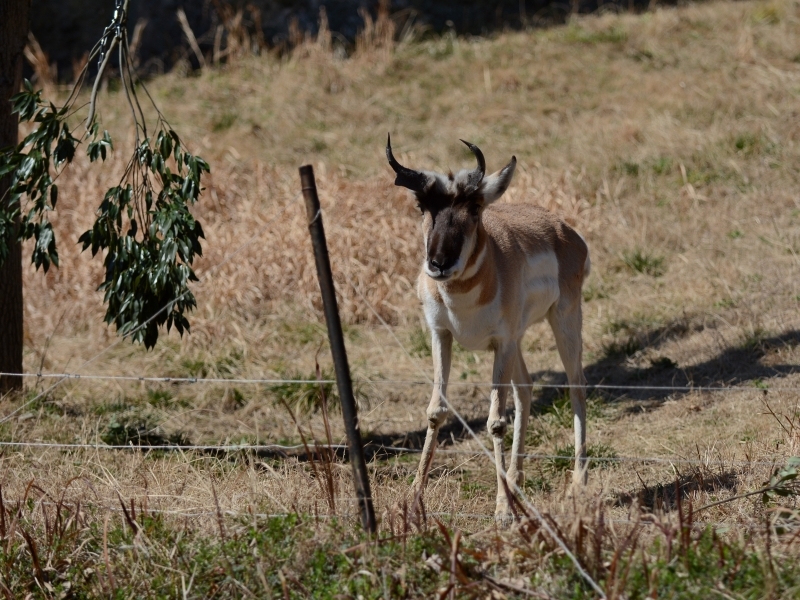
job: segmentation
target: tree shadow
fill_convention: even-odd
[[[413,32],[423,37],[455,31],[461,35],[490,35],[497,32],[565,24],[571,15],[607,11],[643,12],[653,4],[648,0],[472,0],[468,2],[437,2],[430,0],[397,0],[392,3],[392,17],[398,32]],[[271,49],[284,47],[291,38],[292,24],[313,36],[319,34],[320,4],[326,5],[328,22],[337,44],[353,49],[356,38],[365,25],[360,10],[369,7],[373,13],[377,3],[360,0],[296,0],[292,2],[269,0],[232,0],[226,4],[241,10],[237,26],[255,41],[260,39]],[[129,36],[138,21],[146,22],[138,48],[138,57],[147,72],[167,72],[181,59],[190,61],[196,69],[199,65],[193,54],[187,51],[183,30],[175,17],[176,4],[182,4],[189,24],[203,53],[208,57],[214,50],[216,28],[223,20],[215,8],[206,2],[163,2],[152,0],[132,2],[128,16]],[[111,19],[114,5],[106,0],[84,0],[80,2],[64,2],[57,0],[40,0],[30,16],[32,31],[50,60],[57,63],[59,73],[70,73],[74,62],[94,45]],[[677,5],[679,0],[663,0],[658,4]]]
[[[668,357],[658,357],[648,367],[635,366],[630,359],[630,354],[649,348],[659,348],[669,341],[701,332],[704,328],[701,324],[693,324],[686,319],[679,319],[662,326],[637,333],[626,342],[608,347],[605,355],[584,368],[589,385],[630,386],[619,390],[603,388],[595,390],[594,394],[606,402],[633,400],[637,402],[626,408],[626,412],[635,412],[640,406],[657,404],[688,394],[690,390],[656,389],[636,389],[644,386],[648,388],[691,387],[729,387],[774,377],[800,373],[800,366],[787,364],[765,365],[760,361],[774,349],[800,345],[800,330],[791,330],[775,336],[755,338],[740,345],[727,348],[708,360],[693,366],[682,368]],[[427,432],[427,427],[411,431],[365,435],[363,438],[367,460],[379,460],[421,449]],[[439,447],[470,438],[469,432],[457,419],[453,418],[440,429],[437,439]],[[541,412],[546,409],[565,392],[566,388],[555,387],[535,390],[533,410]],[[544,370],[532,373],[533,382],[560,385],[567,384],[564,372]],[[486,416],[466,420],[473,432],[485,431]],[[664,490],[652,492],[651,497],[672,493]]]
[[[427,427],[413,431],[382,434],[374,433],[362,435],[363,448],[366,461],[383,460],[392,457],[421,451],[427,432]],[[294,459],[300,462],[306,462],[310,460],[325,460],[324,454],[329,451],[324,447],[316,447],[313,442],[308,442],[308,449],[286,451],[279,449],[263,448],[249,451],[252,456],[262,460],[279,460]],[[471,437],[470,432],[456,419],[452,419],[440,428],[437,438],[437,447],[440,448]],[[486,418],[466,419],[467,426],[474,432],[483,430],[486,425]],[[213,449],[204,453],[220,457],[229,456],[238,456],[242,453],[237,450],[231,451]],[[349,460],[349,450],[344,446],[333,449],[332,455],[341,460]]]
[[[411,451],[418,451],[422,449],[427,432],[427,427],[413,431],[382,434],[370,434],[363,437],[365,454],[368,461],[374,459],[379,460],[407,453]],[[472,438],[469,432],[458,419],[453,418],[441,426],[437,436],[437,447],[451,445],[456,442]],[[466,419],[466,423],[473,432],[483,431],[486,426],[486,417],[480,417],[471,419]]]
[[[694,492],[716,493],[724,490],[733,491],[737,488],[738,480],[738,474],[732,470],[727,470],[715,473],[704,467],[698,467],[682,474],[672,481],[650,486],[640,479],[642,487],[636,490],[617,494],[613,504],[618,507],[629,506],[635,503],[643,509],[652,512],[657,511],[670,512],[678,506],[678,497],[682,501],[689,500]]]
[[[762,361],[771,351],[784,347],[794,347],[800,344],[800,330],[791,330],[772,337],[756,337],[739,345],[728,347],[712,358],[693,366],[682,367],[666,356],[656,357],[645,367],[635,365],[631,359],[632,354],[648,348],[658,348],[669,340],[703,330],[702,326],[693,327],[682,321],[676,322],[632,336],[627,341],[606,347],[606,354],[598,360],[585,366],[584,371],[589,385],[620,386],[620,388],[596,388],[593,393],[606,401],[633,400],[652,405],[689,394],[689,390],[668,388],[731,387],[774,377],[783,377],[800,372],[800,366],[791,364],[764,365]],[[565,373],[553,370],[541,370],[531,374],[536,383],[560,385],[567,383]],[[556,387],[540,389],[536,394],[536,403],[540,408],[550,406],[565,390]],[[628,410],[638,410],[638,405],[631,405]]]
[[[595,389],[594,394],[606,402],[625,400],[638,401],[624,410],[634,412],[641,406],[653,405],[688,394],[686,389],[655,389],[651,388],[729,387],[774,377],[800,373],[800,366],[787,364],[765,365],[760,362],[774,349],[800,345],[800,330],[791,330],[775,336],[754,338],[740,345],[727,348],[708,360],[693,366],[682,368],[667,357],[658,357],[648,367],[635,366],[630,359],[632,354],[648,348],[659,348],[668,341],[702,331],[703,325],[693,325],[684,318],[637,334],[626,342],[608,347],[604,356],[583,368],[589,385],[626,386],[618,390],[605,388]],[[362,436],[366,461],[384,460],[393,456],[416,452],[422,449],[427,431],[426,427],[415,430],[387,433],[371,433]],[[693,472],[679,479],[679,488],[687,493],[700,489],[707,490],[709,486],[735,485],[735,474],[703,476]],[[625,496],[629,500],[642,494],[643,505],[654,506],[674,501],[674,482],[650,488],[645,485],[643,491]],[[439,430],[437,441],[440,447],[471,438],[469,431],[454,417]],[[566,392],[566,388],[553,387],[535,390],[533,411],[544,411]],[[562,385],[567,384],[565,373],[553,370],[542,370],[531,374],[535,383]],[[486,426],[486,416],[466,420],[472,432],[483,432]],[[283,452],[269,450],[256,453],[262,458],[283,459],[291,457]],[[308,452],[302,451],[290,455],[300,461],[309,460]],[[336,457],[347,460],[347,449],[337,449]],[[311,447],[311,454],[315,456],[318,452]]]

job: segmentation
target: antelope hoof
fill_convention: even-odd
[[[508,529],[512,525],[514,521],[514,517],[508,506],[502,507],[498,507],[495,512],[495,521],[499,528],[504,529]]]
[[[588,471],[587,467],[579,468],[581,467],[577,467],[573,472],[572,483],[573,481],[573,487],[577,488],[581,488],[587,485],[588,481]]]

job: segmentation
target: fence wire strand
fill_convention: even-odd
[[[25,441],[0,441],[0,447],[19,448],[35,448],[65,450],[148,451],[215,452],[233,453],[238,452],[274,452],[287,453],[297,451],[305,451],[306,447],[302,444],[291,445],[273,444],[219,444],[197,445],[165,444],[104,444]],[[641,456],[622,456],[594,457],[588,456],[586,462],[605,463],[647,463],[671,465],[689,465],[731,467],[763,466],[774,467],[781,463],[786,457],[777,457],[773,460],[760,460],[690,459],[679,457]],[[365,443],[365,449],[376,455],[382,453],[401,455],[421,453],[421,448]],[[556,454],[527,453],[519,455],[527,459],[545,461],[572,461],[576,457]],[[349,447],[344,444],[324,444],[310,440],[307,445],[309,451],[336,450],[346,451]],[[447,455],[473,455],[477,458],[483,454],[480,450],[455,449],[439,447],[435,453]]]
[[[148,507],[141,510],[146,514],[154,514],[189,518],[216,517],[220,514],[233,518],[248,518],[267,519],[284,518],[292,516],[297,513],[286,512],[264,513],[247,510],[217,510],[217,507],[181,509],[161,509]],[[41,500],[37,504],[48,506],[89,507],[122,514],[127,509],[98,502],[82,500],[78,502],[70,501],[57,502]],[[764,523],[735,523],[723,521],[697,521],[693,522],[693,526],[697,528],[711,526],[717,529],[732,528],[739,530],[763,530]],[[425,516],[433,518],[449,518],[494,520],[495,515],[487,513],[465,513],[453,511],[426,511]],[[634,520],[628,519],[606,519],[606,523],[637,526],[658,526],[657,515],[648,515],[643,519]],[[315,519],[358,518],[356,513],[321,513],[313,515]],[[558,514],[547,513],[547,517],[567,525],[575,520],[574,516],[566,513]],[[4,502],[9,505],[19,504],[21,500],[4,498]],[[352,498],[354,505],[358,499]]]
[[[85,374],[73,373],[10,373],[0,372],[0,376],[12,375],[26,378],[101,381],[119,381],[185,384],[244,384],[267,385],[294,384],[298,385],[309,384],[336,384],[335,379],[293,379],[271,378],[228,378],[128,375]],[[670,386],[611,384],[600,383],[582,385],[563,383],[499,384],[486,381],[448,381],[448,387],[508,387],[540,389],[567,389],[578,387],[589,390],[608,390],[709,393],[714,392],[800,392],[800,386],[783,386],[779,387],[763,386]],[[393,385],[430,386],[433,382],[425,380],[408,380],[353,378],[358,383],[373,385]]]

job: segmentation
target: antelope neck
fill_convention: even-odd
[[[475,244],[462,273],[456,278],[438,284],[444,293],[449,295],[458,294],[465,294],[471,291],[478,285],[482,285],[480,304],[490,301],[494,296],[494,287],[492,283],[489,261],[486,256],[489,250],[488,236],[482,224],[478,224]],[[491,296],[485,299],[483,298],[491,291]]]

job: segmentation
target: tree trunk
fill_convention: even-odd
[[[11,113],[10,97],[19,90],[22,76],[23,54],[28,32],[30,0],[0,0],[0,148],[16,145],[18,141],[18,124],[17,115]],[[8,258],[0,267],[0,373],[22,373],[23,337],[23,308],[21,244],[16,242],[11,246]],[[0,375],[0,395],[22,387],[22,376]],[[8,177],[0,182],[0,200],[4,196],[8,186]]]

